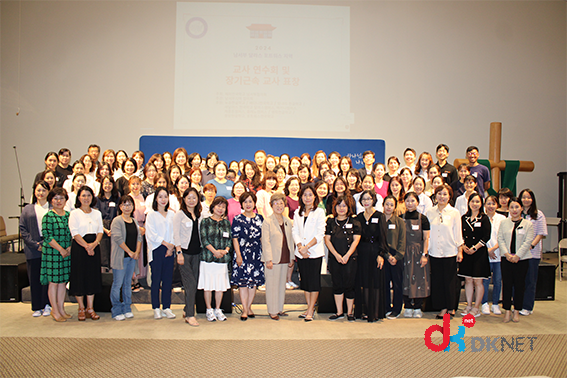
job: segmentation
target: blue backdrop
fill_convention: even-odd
[[[307,152],[313,157],[318,150],[323,150],[328,154],[333,151],[337,151],[343,156],[348,156],[352,159],[354,168],[359,168],[363,167],[362,153],[367,150],[375,151],[376,157],[376,162],[385,162],[385,141],[380,139],[333,139],[299,138],[257,137],[198,137],[176,136],[141,136],[139,142],[140,150],[144,152],[146,160],[155,153],[161,153],[168,151],[172,153],[177,147],[184,147],[189,153],[198,152],[203,158],[211,151],[218,153],[220,159],[228,163],[233,160],[247,159],[252,160],[256,151],[261,149],[275,156],[287,153],[292,157]]]

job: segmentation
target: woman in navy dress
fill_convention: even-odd
[[[250,308],[256,292],[256,287],[264,284],[264,265],[261,260],[262,249],[261,248],[261,232],[263,220],[263,216],[254,212],[256,205],[256,195],[252,192],[245,192],[240,196],[239,200],[244,213],[235,216],[232,223],[232,232],[234,251],[233,267],[231,280],[231,284],[238,286],[243,309],[241,320],[244,321],[249,317],[254,319],[255,315]]]

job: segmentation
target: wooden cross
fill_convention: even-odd
[[[502,122],[492,122],[490,126],[489,159],[491,170],[492,187],[497,193],[500,188],[501,173],[506,167],[506,162],[500,159],[501,151]],[[535,165],[533,161],[520,161],[519,171],[524,172],[531,172],[535,169]],[[456,168],[463,163],[468,164],[468,159],[454,159],[454,165]]]

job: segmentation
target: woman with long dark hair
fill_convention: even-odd
[[[71,249],[71,268],[69,294],[75,296],[79,305],[78,320],[83,321],[87,318],[97,321],[100,317],[94,310],[94,295],[102,291],[100,244],[104,232],[101,212],[94,208],[98,200],[89,186],[83,186],[78,190],[75,206],[69,217],[69,228],[73,237],[73,241]],[[86,310],[83,300],[85,295],[87,301]]]
[[[51,308],[49,304],[48,291],[48,285],[42,285],[40,279],[43,238],[41,225],[44,217],[50,210],[50,205],[47,199],[50,189],[48,184],[44,181],[38,181],[35,185],[31,203],[25,206],[20,217],[19,224],[20,233],[24,243],[24,253],[26,257],[27,269],[31,295],[31,307],[33,312],[32,317],[49,316],[51,313]]]

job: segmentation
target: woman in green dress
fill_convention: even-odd
[[[48,294],[52,307],[51,315],[56,322],[65,322],[71,315],[67,314],[64,309],[64,305],[66,290],[66,284],[69,280],[70,270],[70,248],[72,239],[68,224],[69,220],[69,212],[65,211],[64,207],[68,198],[66,190],[62,188],[56,187],[50,191],[47,198],[53,208],[43,217],[42,224],[43,244],[40,277],[41,284],[48,285]]]

